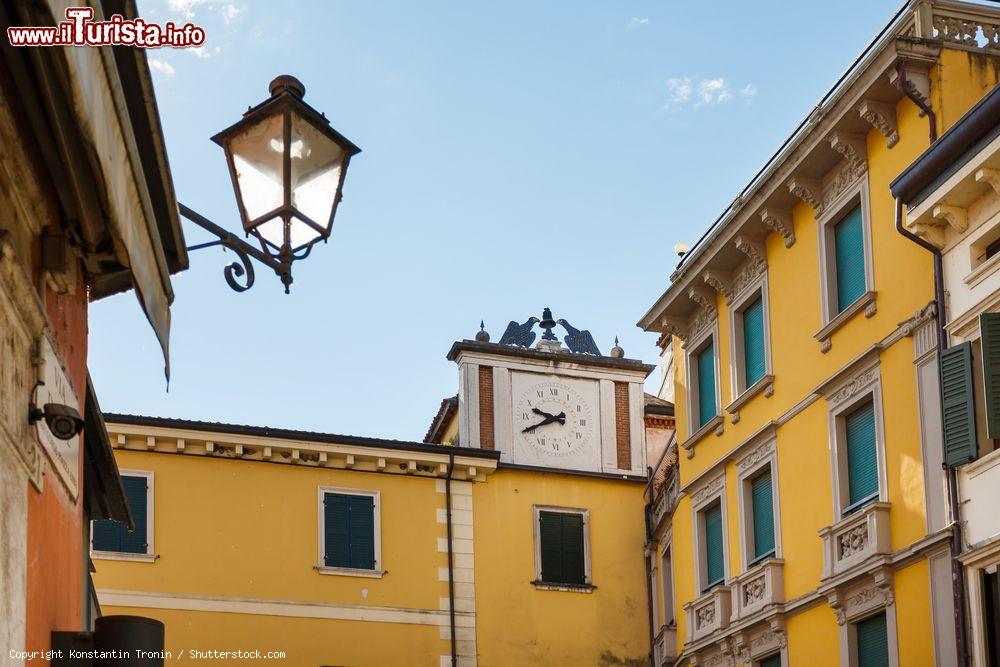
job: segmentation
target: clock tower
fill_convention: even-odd
[[[447,357],[458,364],[460,375],[458,399],[459,446],[499,451],[501,464],[622,475],[645,475],[644,381],[654,367],[625,357],[617,343],[608,356],[601,353],[588,330],[580,331],[563,319],[555,320],[547,307],[540,318],[532,317],[523,323],[511,321],[499,342],[493,343],[482,329],[474,339],[454,343]],[[561,341],[554,331],[561,328],[565,333]]]

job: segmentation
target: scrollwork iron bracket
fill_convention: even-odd
[[[188,252],[210,247],[219,246],[233,251],[237,256],[238,261],[231,262],[224,267],[224,276],[227,283],[235,292],[243,292],[249,290],[255,283],[255,273],[251,258],[272,269],[281,281],[287,294],[292,283],[291,266],[294,257],[275,258],[259,250],[240,238],[186,206],[179,203],[178,208],[181,215],[218,238],[218,240],[187,247]]]

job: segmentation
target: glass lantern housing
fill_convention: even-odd
[[[276,78],[270,85],[271,98],[247,111],[239,122],[211,138],[224,149],[241,215],[244,231],[258,239],[264,252],[283,261],[306,256],[316,242],[329,237],[350,159],[361,150],[333,128],[325,117],[303,101],[305,88],[296,78],[287,75]]]

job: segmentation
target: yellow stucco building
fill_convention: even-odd
[[[444,401],[423,443],[415,443],[158,418],[110,415],[106,418],[137,529],[130,534],[119,524],[96,522],[93,531],[94,577],[103,614],[139,614],[164,621],[167,648],[174,656],[191,650],[284,653],[284,664],[353,666],[376,665],[642,665],[648,661],[647,589],[643,563],[646,414],[654,431],[669,427],[670,406],[645,395],[642,386],[652,367],[627,358],[569,350],[553,337],[532,348],[534,319],[510,327],[503,343],[473,340],[456,343],[448,356],[459,368],[459,394]],[[222,656],[221,664],[245,664],[236,653]]]
[[[915,2],[905,5],[676,268],[668,288],[639,323],[642,328],[667,334],[673,351],[678,429],[675,450],[663,460],[652,500],[649,558],[655,603],[655,664],[784,666],[957,665],[953,598],[950,513],[942,457],[933,256],[899,232],[889,182],[997,83],[999,8],[948,2]]]

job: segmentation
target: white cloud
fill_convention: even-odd
[[[692,84],[691,79],[687,77],[681,78],[672,78],[667,80],[665,86],[667,90],[667,101],[664,108],[671,109],[685,105],[690,99],[692,91]]]
[[[185,18],[190,19],[195,16],[194,8],[205,3],[209,0],[169,0],[169,8],[175,12],[182,14]]]
[[[241,10],[232,3],[228,3],[221,7],[220,12],[224,20],[227,24],[233,20]]]
[[[728,82],[723,77],[711,78],[703,78],[695,80],[689,77],[676,77],[667,80],[665,84],[667,99],[664,105],[665,110],[674,110],[688,106],[697,108],[724,104],[734,99],[735,95]],[[749,103],[750,99],[757,94],[757,89],[751,82],[739,89],[738,94]]]
[[[221,47],[217,46],[214,49],[208,50],[203,46],[197,47],[189,47],[186,51],[200,58],[205,59],[218,55],[221,51]]]
[[[165,61],[153,58],[149,60],[149,65],[152,70],[166,76],[173,76],[176,71],[172,65]]]
[[[633,17],[626,23],[626,28],[633,29],[645,26],[650,23],[650,19],[647,17]]]

